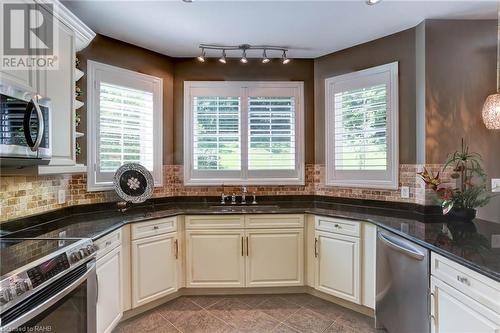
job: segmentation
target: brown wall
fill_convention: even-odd
[[[158,77],[163,79],[163,164],[173,164],[173,97],[173,61],[170,57],[101,35],[97,35],[90,45],[77,55],[81,64],[81,69],[86,72],[87,60],[92,60],[111,65]],[[79,128],[80,131],[86,132],[86,109],[83,108],[78,111],[82,117],[82,122]],[[83,159],[86,159],[86,139],[80,139],[79,141],[82,147],[81,162],[86,163]],[[85,93],[87,89],[86,75],[79,81],[79,85]],[[86,101],[86,93],[83,100]]]
[[[449,153],[459,149],[462,136],[466,140],[471,150],[480,153],[484,159],[486,171],[490,177],[500,178],[500,130],[487,130],[481,119],[481,110],[486,97],[496,89],[496,62],[497,20],[477,21],[455,20],[451,21],[435,20],[427,20],[425,30],[426,48],[425,52],[426,84],[425,98],[426,102],[426,150],[425,154],[427,163],[442,163]],[[500,196],[479,212],[481,217],[500,221]]]
[[[314,163],[314,81],[313,60],[301,59],[295,59],[285,66],[279,60],[275,60],[267,64],[263,64],[257,59],[250,59],[248,64],[244,65],[240,63],[237,59],[228,59],[228,64],[221,64],[215,59],[209,59],[206,63],[201,63],[194,59],[176,59],[174,69],[174,118],[175,132],[174,140],[175,164],[183,164],[183,81],[223,80],[230,81],[304,81],[305,131],[305,163]]]
[[[324,80],[330,77],[389,63],[399,60],[399,103],[400,163],[405,164],[415,163],[416,159],[415,92],[415,29],[413,28],[395,34],[315,59],[314,63],[315,95],[315,161],[320,164],[325,163],[325,143],[324,133],[325,129],[324,116],[325,103],[324,98]]]

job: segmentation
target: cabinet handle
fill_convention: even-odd
[[[156,225],[154,226],[153,227],[154,230],[158,230],[159,228],[160,227]]]
[[[175,239],[175,259],[178,259],[179,248],[178,247],[178,241],[179,240]]]
[[[315,238],[314,249],[314,254],[316,258],[318,257],[318,253],[317,248],[318,240],[319,239]]]
[[[249,239],[247,235],[246,240],[246,253],[248,257],[249,255]]]
[[[335,224],[334,227],[339,229],[343,229],[342,228],[339,224]]]
[[[241,237],[241,256],[244,256],[244,237]]]
[[[105,245],[106,247],[110,245],[111,245],[111,241],[106,241]]]
[[[470,280],[469,282],[468,278],[457,275],[457,280],[462,283],[467,284],[465,285],[470,286]]]
[[[98,302],[99,298],[99,281],[97,273],[95,276],[96,276],[96,303]]]

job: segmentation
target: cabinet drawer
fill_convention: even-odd
[[[185,216],[185,226],[186,230],[205,229],[239,229],[244,228],[244,215],[216,215],[212,216],[208,215],[201,215],[199,216]]]
[[[177,218],[175,217],[168,218],[158,219],[150,221],[138,223],[132,225],[132,240],[138,239],[140,238],[158,235],[176,231],[177,229]]]
[[[331,218],[316,216],[315,219],[315,229],[319,231],[323,231],[336,233],[350,236],[359,237],[360,235],[360,227],[361,223],[356,221],[349,220],[336,218]]]
[[[94,244],[96,246],[97,250],[97,259],[101,258],[105,255],[110,252],[117,247],[121,245],[122,233],[121,229],[119,229],[95,241]]]
[[[245,227],[248,228],[302,228],[304,225],[304,215],[288,215],[266,214],[262,215],[245,215]]]
[[[486,277],[461,265],[439,255],[433,252],[431,255],[431,274],[451,286],[485,306],[499,314],[500,314],[500,283]]]

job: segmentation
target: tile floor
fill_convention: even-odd
[[[307,294],[283,294],[279,295],[245,295],[223,296],[184,296],[171,301],[145,313],[121,323],[113,333],[133,333],[144,332],[175,333],[182,332],[186,333],[251,332],[273,332],[280,333],[315,332],[336,333],[340,332],[351,333],[364,333],[377,332],[373,327],[373,319],[337,305]]]

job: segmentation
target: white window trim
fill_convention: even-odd
[[[97,88],[97,72],[102,71],[125,76],[132,79],[145,81],[153,84],[153,94],[154,98],[153,103],[153,123],[154,136],[157,140],[153,152],[154,156],[153,165],[154,170],[152,174],[154,179],[155,187],[163,185],[163,135],[162,130],[163,120],[163,80],[160,78],[140,73],[126,69],[97,62],[88,59],[87,64],[87,168],[87,191],[96,191],[113,190],[113,182],[96,182],[97,147],[98,143],[97,135],[98,111],[99,100],[98,102],[99,95],[95,89]]]
[[[219,185],[305,185],[304,138],[304,99],[303,95],[304,87],[304,82],[277,81],[267,82],[251,81],[184,81],[184,185],[189,186],[210,185],[214,186]],[[247,90],[261,88],[265,90],[289,88],[295,89],[295,108],[296,112],[295,119],[296,152],[295,156],[297,177],[284,177],[278,176],[274,178],[262,178],[258,176],[252,178],[246,177],[246,178],[213,177],[209,178],[193,177],[192,144],[192,119],[193,113],[191,102],[192,98],[191,89],[209,89],[243,89],[239,96],[244,97],[241,104],[242,114],[247,115],[247,107],[246,102],[247,96]],[[241,154],[247,154],[247,121],[246,116],[242,116],[240,125],[242,129]],[[243,158],[242,169],[242,174],[247,168],[247,158]]]
[[[398,62],[391,63],[355,72],[329,78],[325,80],[325,127],[326,185],[333,186],[365,188],[388,189],[397,189],[399,185],[399,99],[398,76]],[[366,171],[355,172],[360,176],[346,178],[341,172],[335,170],[335,145],[334,141],[335,137],[334,115],[334,86],[340,82],[356,79],[361,79],[368,76],[382,73],[388,73],[390,78],[387,83],[389,87],[388,94],[388,108],[387,121],[388,143],[388,177],[384,180],[370,180]]]

